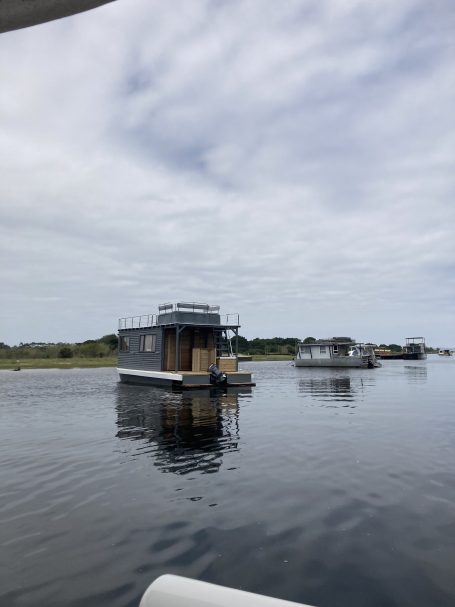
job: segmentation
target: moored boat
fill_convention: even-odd
[[[296,367],[338,367],[367,368],[380,367],[381,365],[376,358],[374,350],[374,345],[359,343],[349,337],[334,337],[326,339],[320,339],[310,343],[298,342],[296,354],[294,361]]]
[[[174,304],[163,304],[158,307],[158,314],[153,314],[119,319],[119,334],[118,371],[121,382],[128,383],[153,384],[187,389],[191,388],[232,387],[254,386],[251,373],[238,369],[238,331],[240,327],[238,314],[225,315],[222,320],[219,307],[206,304],[181,302]]]
[[[410,337],[406,339],[406,344],[403,348],[403,359],[408,360],[423,360],[427,358],[425,346],[425,337]]]

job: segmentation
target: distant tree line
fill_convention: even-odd
[[[290,354],[295,354],[296,343],[299,341],[297,337],[283,338],[279,337],[267,338],[255,338],[251,340],[248,340],[244,337],[240,336],[238,337],[239,353],[244,354],[256,355],[279,354],[287,355]]]
[[[392,352],[401,352],[402,350],[402,346],[397,344],[393,344],[393,343],[388,345],[384,344],[379,344],[378,348],[380,349],[389,350]]]
[[[300,341],[300,338],[279,338],[277,337],[265,339],[257,338],[249,340],[239,335],[239,353],[255,355],[260,354],[295,354],[296,343]],[[383,343],[376,346],[381,349],[386,349],[392,352],[402,352],[402,346],[394,343],[388,345]],[[303,339],[303,343],[309,344],[318,341],[313,337],[309,336]],[[429,353],[437,352],[437,349],[427,346],[425,350]],[[377,344],[370,344],[375,346]]]
[[[111,357],[117,355],[118,337],[114,334],[109,334],[95,340],[88,340],[78,343],[45,343],[41,342],[21,343],[17,346],[10,346],[0,341],[0,359],[7,359],[70,358],[76,357],[85,358],[96,358]],[[242,336],[238,336],[239,353],[253,355],[265,355],[272,354],[295,355],[296,343],[301,340],[296,337],[255,338],[250,340]],[[402,352],[402,346],[395,344],[381,344],[377,347],[394,352]],[[307,343],[313,343],[317,341],[314,337],[307,337],[302,342]],[[426,346],[427,352],[434,352],[438,350]]]
[[[79,343],[47,343],[41,342],[21,343],[17,346],[10,346],[0,341],[0,358],[7,359],[68,358],[78,357],[85,358],[111,357],[117,355],[118,343],[118,338],[114,333],[95,340],[89,340]],[[294,354],[297,338],[281,338],[277,337],[264,339],[258,338],[248,340],[244,337],[238,336],[239,353],[258,354]]]
[[[117,354],[118,339],[115,334],[110,334],[102,337],[96,340],[88,340],[78,343],[47,343],[41,342],[21,343],[17,346],[10,346],[0,341],[0,359],[36,359],[71,358],[75,357],[86,358],[95,358],[110,357]]]

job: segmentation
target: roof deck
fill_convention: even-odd
[[[220,315],[220,306],[193,302],[179,302],[177,303],[166,303],[158,305],[158,314],[149,314],[137,316],[121,318],[119,319],[118,330],[142,329],[158,326],[187,325],[230,327],[235,328],[239,328],[239,313]]]
[[[310,346],[313,345],[353,345],[357,343],[354,338],[346,337],[331,337],[329,338],[316,339],[314,342],[303,343],[305,342],[298,342],[302,345]]]

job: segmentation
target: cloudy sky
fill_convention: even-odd
[[[199,301],[222,305],[222,312],[239,312],[245,337],[351,335],[360,340],[403,343],[406,336],[424,335],[431,345],[455,345],[455,6],[452,0],[299,0],[269,1],[177,0],[169,3],[147,0],[122,0],[60,21],[0,35],[0,341],[80,341],[116,331],[118,317],[155,312],[159,302]]]

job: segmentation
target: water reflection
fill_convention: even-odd
[[[409,383],[425,383],[427,380],[427,369],[426,365],[405,365],[404,367],[405,373],[407,377]]]
[[[298,393],[304,397],[308,397],[319,402],[330,403],[325,406],[337,407],[341,406],[355,408],[356,406],[355,402],[361,397],[363,397],[365,389],[369,382],[362,377],[352,377],[349,375],[315,375],[313,370],[312,375],[308,377],[303,378],[298,381]]]
[[[135,456],[146,453],[153,456],[154,464],[164,472],[184,474],[197,470],[203,473],[216,473],[221,465],[223,454],[227,451],[238,449],[239,437],[239,393],[230,393],[226,391],[194,391],[178,394],[148,387],[130,386],[119,384],[117,390],[117,437],[131,441],[139,441],[134,451]]]

